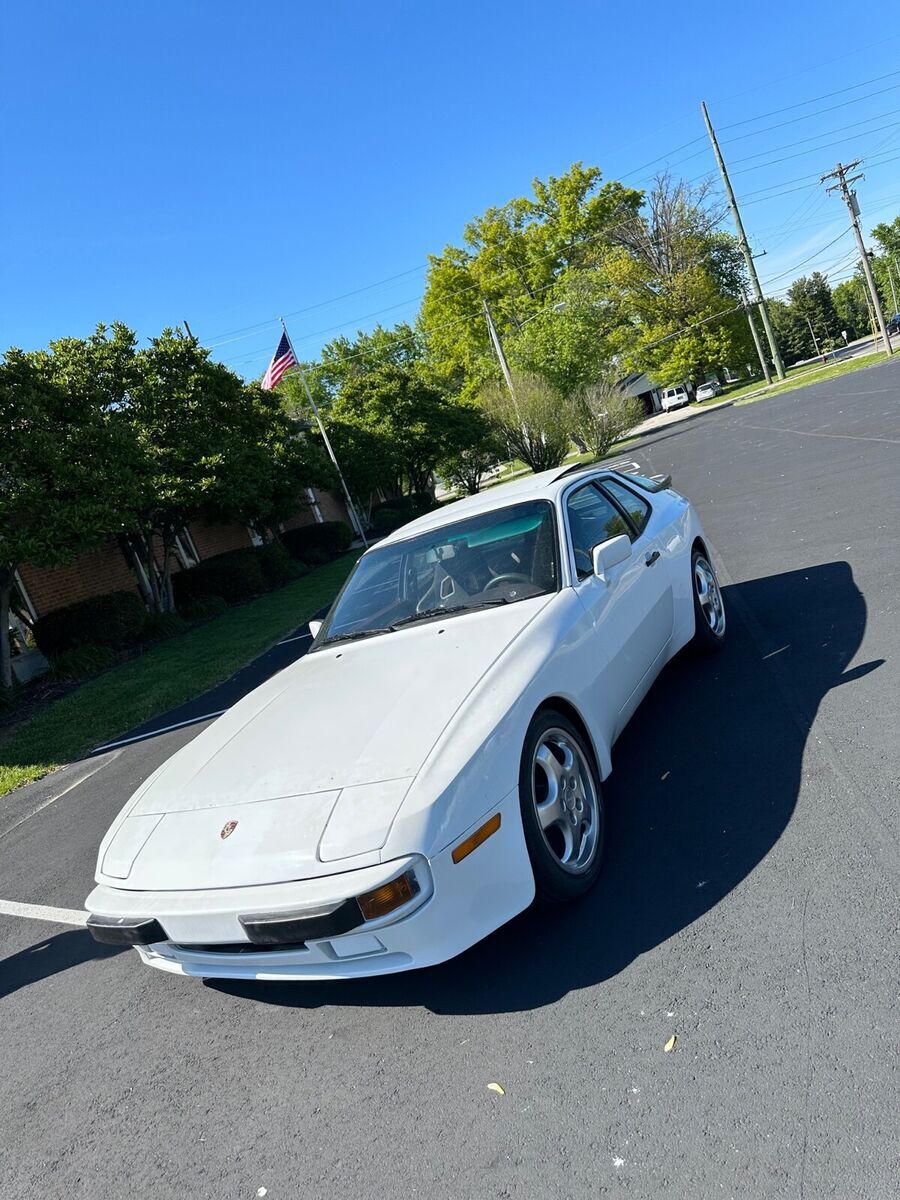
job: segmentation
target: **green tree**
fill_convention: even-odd
[[[383,361],[369,370],[350,376],[343,384],[332,406],[330,431],[334,430],[336,451],[344,469],[353,477],[353,486],[365,493],[370,482],[392,495],[428,493],[436,464],[458,433],[453,402],[425,382],[414,368]],[[360,451],[369,458],[367,462],[359,462]]]
[[[723,214],[720,206],[712,200],[709,185],[694,188],[665,174],[658,177],[647,198],[643,210],[620,223],[614,238],[619,248],[607,255],[605,267],[621,295],[621,306],[628,319],[621,327],[623,361],[636,370],[646,370],[659,385],[702,380],[710,371],[748,360],[753,351],[746,319],[738,309],[744,269],[735,240],[718,229]]]
[[[127,360],[134,341],[124,327],[116,326],[110,335],[101,327],[90,339],[52,343],[50,352],[25,353],[12,348],[0,366],[0,411],[4,415],[0,443],[0,689],[8,691],[12,686],[8,630],[10,597],[17,569],[26,562],[49,567],[68,562],[122,528],[124,507],[130,498],[129,442],[120,419],[121,391],[117,384],[116,361]]]
[[[210,360],[208,351],[180,331],[166,330],[135,356],[135,376],[124,410],[137,451],[139,492],[133,507],[133,520],[149,560],[156,561],[151,548],[160,545],[162,560],[158,570],[149,571],[153,608],[160,612],[174,609],[171,575],[176,539],[187,524],[194,519],[239,519],[263,529],[296,510],[304,486],[332,479],[316,444],[305,441],[302,429],[284,413],[280,399],[255,386],[247,387],[231,370]]]
[[[849,341],[865,336],[870,331],[869,308],[866,297],[865,283],[862,276],[858,274],[834,287],[832,295],[840,329],[847,332]]]
[[[477,494],[485,476],[498,463],[504,452],[504,445],[494,426],[482,410],[472,403],[462,402],[455,406],[456,410],[450,417],[449,437],[437,465],[438,472],[445,482],[460,489],[467,494]]]
[[[812,337],[813,332],[821,349],[829,348],[840,340],[841,324],[826,277],[821,272],[815,272],[811,275],[800,277],[792,283],[788,292],[788,303],[795,314],[799,328],[806,327],[806,337],[803,343],[809,355],[815,353],[815,344]]]
[[[307,504],[306,489],[312,486],[336,489],[338,480],[318,437],[311,436],[306,426],[286,413],[278,395],[251,384],[244,387],[241,402],[233,406],[226,451],[221,456],[213,482],[204,500],[204,511],[210,519],[238,521],[250,525],[264,538],[271,536],[275,527]]]
[[[621,331],[627,320],[619,295],[600,261],[595,267],[567,269],[548,296],[548,303],[506,340],[505,349],[511,363],[525,373],[542,375],[563,395],[571,395],[603,377],[622,344]]]
[[[896,216],[890,223],[882,222],[873,228],[872,235],[879,244],[884,254],[892,256],[896,262],[900,261],[900,216]]]
[[[510,457],[521,459],[534,473],[561,465],[569,451],[572,436],[579,424],[579,406],[575,398],[563,396],[542,376],[513,373],[514,397],[504,382],[493,381],[483,386],[479,399],[480,405],[497,430]]]
[[[554,292],[565,275],[595,264],[616,223],[639,209],[641,193],[615,182],[601,183],[600,169],[575,163],[563,176],[533,181],[531,196],[517,198],[498,208],[491,208],[465,227],[462,247],[449,246],[431,259],[419,324],[426,342],[428,368],[435,383],[446,391],[472,396],[497,375],[483,313],[483,299],[489,301],[500,336],[513,339],[531,320],[567,297]],[[539,333],[533,330],[522,342],[522,360],[533,369],[544,370]],[[560,358],[558,345],[555,350],[555,366],[558,379]],[[567,380],[573,369],[567,367],[564,375]]]

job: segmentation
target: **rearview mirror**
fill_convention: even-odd
[[[323,622],[322,620],[317,620],[313,619],[308,622],[309,630],[313,638],[317,636],[322,626]]]
[[[595,575],[604,580],[609,569],[618,564],[627,560],[631,555],[631,542],[627,535],[618,535],[593,547],[592,553],[593,567]]]

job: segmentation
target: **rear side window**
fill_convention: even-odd
[[[634,526],[638,535],[642,532],[649,519],[651,509],[649,504],[625,486],[614,480],[607,479],[603,481],[603,487],[626,513]]]

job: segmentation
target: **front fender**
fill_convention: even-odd
[[[521,755],[526,732],[536,710],[550,698],[561,697],[576,709],[588,730],[603,778],[610,772],[609,736],[587,706],[588,684],[605,665],[603,652],[592,635],[591,623],[572,588],[565,588],[492,666],[448,724],[420,770],[395,819],[382,852],[385,859],[415,850],[431,858],[488,815],[518,784]]]

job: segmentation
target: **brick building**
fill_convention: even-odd
[[[22,605],[32,619],[78,601],[109,592],[135,590],[145,598],[149,589],[146,575],[147,564],[126,539],[113,538],[97,548],[83,554],[69,565],[45,569],[28,563],[21,566],[17,583]],[[201,561],[229,551],[252,546],[258,540],[248,527],[236,524],[226,525],[194,521],[184,530],[177,543],[174,570],[187,569]],[[344,504],[328,492],[316,492],[310,495],[311,503],[282,525],[285,530],[325,520],[339,520],[351,525]],[[154,555],[161,562],[161,550],[155,546]]]

